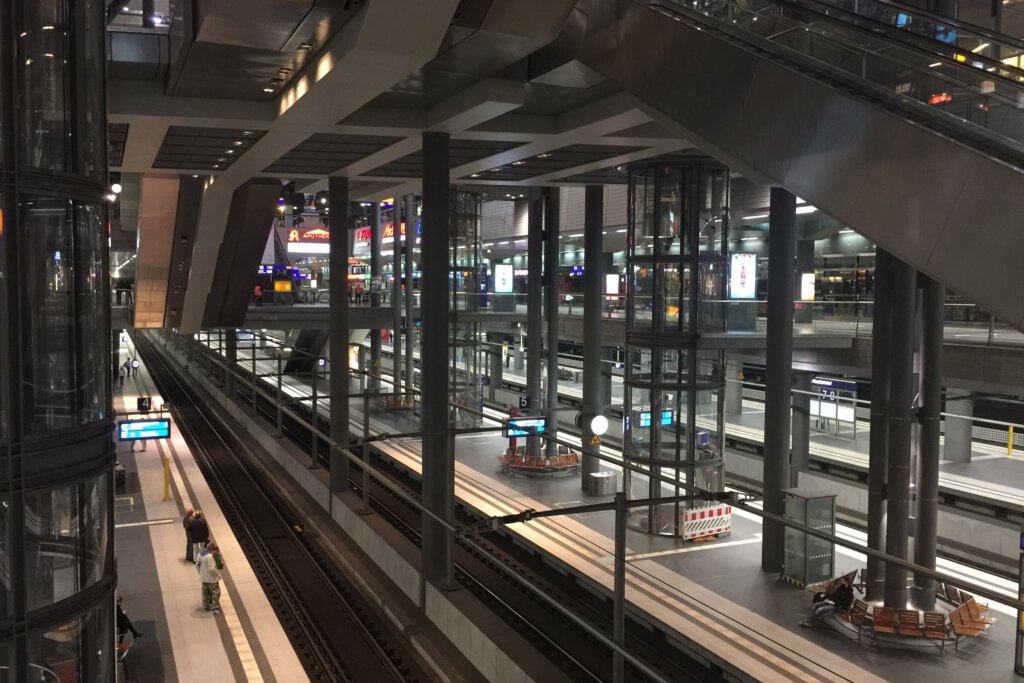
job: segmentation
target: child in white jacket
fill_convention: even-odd
[[[196,566],[202,586],[203,611],[211,611],[216,614],[221,612],[219,604],[221,572],[224,563],[218,547],[215,543],[210,543],[207,547],[203,548],[196,559]]]

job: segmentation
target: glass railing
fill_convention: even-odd
[[[1024,117],[1019,80],[986,70],[987,61],[972,53],[950,57],[938,52],[919,49],[860,26],[840,22],[822,12],[784,0],[659,0],[650,3],[670,16],[696,22],[805,67],[821,79],[850,87],[911,113],[916,120],[941,133],[969,142],[987,153],[1020,166],[1024,146]]]

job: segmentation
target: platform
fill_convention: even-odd
[[[828,628],[802,629],[798,625],[810,606],[809,594],[760,570],[760,524],[758,516],[737,510],[732,535],[720,541],[699,544],[629,532],[627,598],[633,610],[641,610],[680,641],[696,643],[762,680],[831,680],[871,681],[927,677],[932,683],[1016,680],[1012,672],[1014,615],[1005,605],[993,604],[999,618],[988,634],[941,653],[937,647],[875,648],[851,640]],[[511,514],[527,509],[557,509],[602,499],[583,495],[578,478],[534,478],[501,474],[494,456],[508,443],[497,432],[458,436],[456,440],[456,497],[486,516]],[[588,513],[511,525],[514,531],[604,592],[612,587],[612,513]],[[1017,589],[1011,582],[950,561],[940,560],[937,568],[948,575],[980,583],[1011,597]],[[381,453],[414,473],[420,470],[419,439],[392,439],[374,445]],[[371,432],[407,433],[417,423],[408,417],[371,413]],[[864,566],[864,556],[837,548],[837,574]],[[294,377],[284,378],[285,391],[295,397],[310,395],[307,385]],[[362,400],[354,399],[349,403],[353,429],[362,424]],[[841,528],[840,534],[863,542],[855,530]],[[327,415],[330,400],[320,398],[318,409]],[[259,371],[271,373],[273,369],[268,361]]]
[[[126,659],[131,680],[140,683],[190,683],[197,681],[291,682],[309,680],[273,610],[172,418],[172,438],[131,449],[130,443],[117,443],[117,457],[127,470],[126,486],[115,489],[115,547],[118,571],[118,595],[123,597],[125,610],[143,637],[134,643]],[[185,508],[202,509],[225,559],[221,599],[222,614],[216,615],[202,611],[200,582],[195,567],[184,559],[185,537],[181,522]],[[114,407],[120,420],[125,412],[135,412],[137,396],[152,396],[155,407],[163,403],[144,365],[135,377],[125,378],[123,388],[114,380]],[[163,501],[163,458],[171,458],[171,500]],[[134,356],[130,342],[122,341],[119,353],[122,362]]]

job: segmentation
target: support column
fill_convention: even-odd
[[[541,300],[543,200],[540,188],[530,188],[529,193],[528,236],[528,277],[526,334],[527,346],[527,382],[526,393],[531,403],[530,414],[541,414],[540,397],[541,371],[542,309]],[[527,440],[527,454],[532,456],[539,455],[540,439],[536,436],[529,436]]]
[[[742,394],[743,387],[742,380],[739,379],[742,372],[743,364],[739,361],[726,360],[725,411],[725,415],[742,415]]]
[[[392,321],[392,350],[393,362],[392,369],[394,393],[400,393],[402,389],[402,373],[403,369],[402,354],[402,319],[401,286],[402,244],[401,234],[402,198],[395,197],[393,207],[393,243],[391,300],[393,313]],[[407,241],[411,239],[411,231]]]
[[[886,487],[887,483],[889,414],[891,382],[889,348],[892,324],[891,307],[892,291],[891,257],[884,249],[876,248],[872,334],[872,366],[870,431],[869,435],[868,512],[867,544],[869,548],[880,551],[884,549],[884,541],[886,533]],[[886,568],[883,561],[868,557],[865,596],[869,601],[883,598]]]
[[[503,355],[501,343],[501,335],[488,333],[488,341],[492,343],[487,345],[487,353],[489,360],[489,372],[488,399],[492,401],[496,400],[496,390],[501,387],[504,365]]]
[[[972,436],[974,396],[971,392],[947,386],[946,392],[945,411],[948,415],[956,415],[965,417],[946,416],[943,454],[944,458],[955,462],[970,463],[972,456]]]
[[[423,221],[420,270],[422,335],[421,354],[422,401],[421,410],[423,433],[422,501],[427,510],[443,519],[451,519],[454,500],[454,477],[453,454],[448,451],[450,425],[448,351],[450,298],[449,285],[449,137],[446,133],[423,133]],[[423,576],[425,580],[441,580],[447,578],[450,564],[452,539],[449,531],[437,521],[424,514],[422,524]]]
[[[349,489],[349,461],[341,452],[341,447],[347,448],[349,442],[348,359],[349,322],[348,273],[348,259],[350,251],[349,206],[349,194],[348,177],[330,176],[329,181],[330,228],[329,259],[330,276],[329,281],[329,350],[331,362],[330,373],[330,436],[333,443],[330,452],[330,489],[332,494]]]
[[[916,299],[916,270],[904,262],[893,258],[892,269],[892,315],[891,342],[889,346],[891,387],[889,413],[887,487],[888,497],[887,506],[886,553],[904,560],[908,558],[910,523],[910,485],[911,441],[914,393],[913,359],[913,331],[914,307]],[[904,608],[907,603],[907,570],[889,565],[886,569],[884,589],[884,602],[887,607]]]
[[[601,380],[599,391],[599,397],[602,404],[607,407],[613,405],[613,372],[617,349],[614,347],[602,347],[601,352],[602,360],[600,368]]]
[[[796,244],[796,258],[794,288],[794,301],[800,301],[801,295],[801,275],[805,273],[813,273],[814,267],[814,240],[799,240]],[[794,318],[796,323],[813,323],[814,310],[811,302],[801,302],[796,305]]]
[[[558,261],[560,224],[559,211],[559,188],[544,188],[544,261],[545,311],[547,318],[546,342],[547,346],[546,364],[547,376],[546,406],[547,422],[546,433],[550,438],[546,440],[546,457],[557,457],[558,453],[556,440],[558,433],[557,421],[558,414]]]
[[[809,471],[810,399],[812,373],[800,371],[794,371],[794,391],[792,395],[792,435],[791,440],[792,446],[790,470],[790,487],[797,487],[799,483],[799,473]]]
[[[376,308],[380,306],[381,250],[381,206],[379,202],[374,202],[371,210],[370,237],[370,249],[371,253],[370,264],[369,301],[371,307]],[[370,376],[368,389],[372,392],[380,392],[381,352],[381,328],[371,328],[369,332],[370,342]]]
[[[916,564],[932,569],[936,567],[936,545],[939,484],[942,366],[945,287],[925,275],[919,275],[923,292],[923,321],[922,348],[923,354],[919,417],[919,447],[916,498],[914,560]],[[930,577],[914,574],[912,601],[918,609],[931,610],[935,605],[935,581]]]
[[[234,373],[237,367],[237,329],[230,328],[222,331],[225,336],[225,392],[229,399],[235,398],[236,377]],[[255,355],[255,347],[252,351]]]
[[[413,257],[414,248],[416,244],[418,219],[416,212],[415,195],[410,194],[405,196],[405,214],[407,218],[407,232],[404,257],[405,299],[405,344],[406,384],[407,390],[415,387],[414,376],[414,344],[416,331],[413,308],[414,301],[413,288],[413,274],[414,270]]]
[[[773,187],[770,192],[769,235],[769,274],[767,312],[768,319],[766,359],[765,418],[765,448],[763,478],[764,486],[764,511],[780,516],[784,514],[784,497],[781,491],[789,486],[789,473],[792,342],[795,241],[795,221],[796,197],[783,188]],[[762,556],[762,571],[780,572],[784,559],[784,527],[781,523],[765,519],[763,529]]]
[[[584,269],[583,360],[582,441],[583,449],[581,486],[585,491],[590,479],[589,475],[600,471],[600,445],[591,445],[593,435],[590,422],[595,416],[604,414],[608,404],[602,389],[602,351],[601,342],[603,333],[602,296],[604,279],[603,258],[603,208],[604,194],[602,185],[589,185],[585,188],[584,219]]]

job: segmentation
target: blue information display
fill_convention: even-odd
[[[651,426],[652,414],[650,411],[644,411],[639,414],[639,427],[646,428]],[[661,411],[661,417],[660,424],[663,426],[670,426],[673,422],[673,411],[669,409]]]
[[[520,418],[510,419],[507,424],[505,436],[509,438],[527,436],[544,433],[546,426],[546,418],[542,417],[535,417],[533,418]]]
[[[161,418],[163,419],[118,421],[118,441],[124,441],[144,440],[170,438],[170,418]]]

